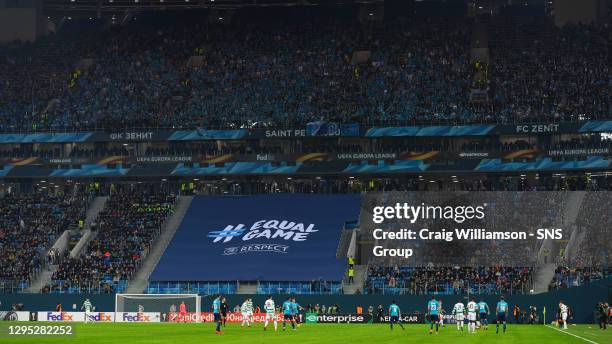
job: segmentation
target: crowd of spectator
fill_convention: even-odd
[[[548,176],[541,175],[536,179],[517,176],[485,179],[475,178],[460,178],[455,180],[446,178],[433,180],[418,176],[396,177],[364,178],[359,176],[352,178],[332,176],[301,177],[276,177],[240,178],[230,179],[226,177],[214,180],[209,179],[196,181],[193,190],[189,192],[201,195],[242,195],[276,193],[357,193],[371,191],[473,191],[603,191],[612,190],[612,176]]]
[[[579,246],[576,252],[573,256],[568,257],[568,263],[574,266],[605,266],[609,261],[612,256],[612,231],[609,230],[612,226],[612,215],[609,210],[611,205],[611,200],[607,193],[585,193],[582,203],[579,214],[576,219],[576,228]]]
[[[77,224],[78,220],[84,218],[89,199],[86,193],[82,192],[70,193],[45,191],[31,194],[7,194],[0,198],[0,211],[2,215],[0,219],[0,281],[7,283],[6,291],[26,288],[43,265],[45,261],[45,253],[49,247],[62,232]]]
[[[534,269],[529,267],[481,267],[477,268],[463,267],[401,267],[369,266],[365,287],[365,293],[370,294],[451,294],[527,294],[531,292]],[[612,275],[611,269],[587,267],[579,268],[557,267],[549,286],[549,290],[577,287]]]
[[[543,116],[551,121],[576,121],[589,118],[610,118],[609,71],[610,49],[609,44],[611,36],[608,25],[568,25],[560,29],[553,27],[544,20],[534,19],[535,22],[528,23],[510,20],[497,22],[492,25],[490,85],[489,86],[491,105],[497,118],[518,121],[538,120]],[[529,34],[521,33],[521,25],[534,28]],[[508,31],[508,26],[514,27]]]
[[[444,122],[575,121],[610,117],[609,82],[609,30],[595,26],[570,26],[560,30],[552,27],[525,37],[520,46],[492,44],[489,74],[485,84],[490,100],[482,103],[469,102],[475,66],[469,61],[471,22],[461,17],[399,19],[366,29],[352,22],[325,17],[276,20],[263,23],[247,16],[230,25],[215,26],[177,18],[173,24],[131,24],[104,31],[83,31],[77,35],[63,31],[34,43],[14,43],[0,50],[0,129],[6,131],[68,128],[183,127],[227,128],[269,126],[295,126],[322,119],[331,121],[369,125]],[[516,41],[492,24],[492,41]],[[360,63],[355,63],[357,51],[368,51],[370,56]]]
[[[15,42],[0,46],[0,127],[3,131],[22,130],[36,130],[52,127],[47,124],[53,122],[57,126],[67,126],[72,125],[71,118],[56,119],[54,114],[48,113],[47,107],[53,99],[58,99],[67,90],[69,75],[76,65],[81,50],[76,47],[80,39],[66,32],[60,35],[53,35],[46,37],[42,37],[36,42]]]
[[[515,193],[507,192],[495,194],[493,205],[495,210],[495,216],[489,216],[485,228],[500,231],[511,231],[515,232],[522,231],[528,233],[532,232],[534,228],[552,228],[564,223],[564,219],[570,197],[568,193],[563,191],[542,193]],[[508,240],[498,240],[484,245],[476,244],[477,251],[480,261],[494,262],[496,261],[506,265],[516,266],[521,263],[530,266],[538,265],[538,259],[544,240],[534,237],[522,241]]]
[[[155,239],[159,236],[163,224],[173,209],[175,198],[172,194],[161,193],[135,192],[128,190],[119,190],[108,199],[103,209],[95,221],[94,236],[82,256],[72,258],[62,262],[52,277],[53,283],[44,287],[43,292],[70,292],[75,293],[86,292],[105,293],[120,292],[127,286],[127,282],[140,265],[143,259],[149,251]]]
[[[532,268],[524,267],[485,267],[475,268],[454,266],[444,267],[399,267],[369,266],[368,275],[365,288],[367,294],[452,294],[522,294],[528,293],[532,275]]]
[[[549,286],[549,290],[553,290],[580,286],[587,283],[612,275],[612,270],[600,268],[588,267],[577,268],[559,267],[555,269],[554,276]]]

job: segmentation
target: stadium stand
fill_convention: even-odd
[[[610,101],[608,87],[609,64],[605,62],[609,55],[609,46],[604,42],[610,38],[610,32],[603,27],[592,25],[568,25],[560,29],[553,28],[544,21],[535,19],[531,21],[509,17],[505,20],[501,20],[492,26],[493,35],[491,50],[491,90],[495,113],[501,119],[520,121],[529,121],[533,119],[556,121],[577,121],[585,117],[606,118],[610,116]]]
[[[230,26],[202,28],[201,23],[184,21],[179,25],[132,24],[110,30],[86,30],[77,36],[66,30],[35,43],[15,43],[3,48],[0,75],[5,81],[0,90],[4,102],[0,104],[0,129],[7,131],[27,130],[147,127],[192,128],[290,127],[318,120],[367,125],[403,125],[419,123],[496,123],[577,121],[610,118],[608,46],[610,31],[591,25],[567,26],[560,30],[547,21],[540,21],[537,28],[519,36],[513,27],[531,28],[530,24],[501,19],[491,25],[491,59],[487,67],[486,90],[489,100],[483,104],[468,101],[475,68],[469,60],[471,21],[460,17],[396,19],[365,32],[352,22],[309,17],[289,19],[273,24],[247,20]],[[371,53],[368,63],[351,64],[351,56],[362,49]],[[187,67],[190,56],[203,56],[202,65]],[[83,59],[92,59],[94,64],[83,66]]]
[[[608,269],[590,268],[576,268],[558,267],[555,271],[555,275],[549,286],[549,290],[561,289],[564,288],[576,287],[590,283],[588,282],[599,280],[610,276],[612,272]]]
[[[593,193],[588,193],[585,197],[581,209],[581,215],[577,220],[577,224],[578,233],[582,235],[579,245],[578,255],[566,263],[579,267],[600,266],[605,266],[607,263],[607,254],[612,247],[612,234],[608,229],[612,220],[611,215],[606,210],[606,204],[603,194]],[[584,228],[591,228],[592,230],[585,231]],[[593,226],[596,222],[598,226]]]
[[[89,197],[87,193],[81,190],[75,190],[71,192],[67,190],[59,190],[50,184],[48,190],[30,194],[10,194],[0,198],[0,211],[2,215],[0,226],[0,289],[4,292],[9,292],[26,289],[44,263],[46,252],[56,237],[66,230],[77,225],[78,220],[82,219],[87,208]]]
[[[606,324],[612,324],[612,79],[611,75],[612,0],[201,0],[5,0],[0,2],[0,344],[29,342],[146,343],[244,342],[279,343],[288,341],[324,343],[417,340],[422,344],[452,342],[565,343],[612,343]]]
[[[345,294],[390,295],[455,297],[467,295],[524,297],[602,282],[611,277],[612,228],[608,191],[612,191],[612,127],[610,61],[610,17],[597,24],[569,24],[559,29],[550,18],[495,15],[428,16],[414,13],[368,24],[338,16],[286,11],[274,21],[244,10],[236,10],[232,22],[211,24],[212,13],[204,20],[179,14],[145,13],[136,22],[127,11],[121,25],[102,25],[96,20],[64,20],[59,31],[34,42],[13,42],[0,45],[0,289],[8,293],[27,290],[45,265],[57,265],[40,291],[47,297],[126,293],[135,286],[145,294],[227,294],[335,296]],[[405,257],[379,258],[371,255],[371,246],[389,244],[383,239],[372,240],[371,229],[354,219],[337,219],[340,201],[326,207],[335,221],[353,221],[351,228],[329,225],[323,242],[338,251],[307,247],[315,241],[288,241],[262,247],[238,239],[246,227],[245,212],[291,222],[276,210],[304,196],[323,197],[353,196],[361,202],[359,219],[371,218],[371,208],[397,198],[415,202],[428,194],[451,195],[463,196],[497,192],[488,204],[498,216],[483,220],[482,227],[513,230],[564,227],[569,235],[561,239],[536,239],[519,245],[509,240],[474,241],[459,245],[437,242],[413,246],[417,256],[407,263]],[[190,218],[198,241],[183,240],[197,248],[201,267],[190,259],[164,258],[171,250],[181,231],[166,231],[168,247],[157,240],[184,194],[200,200],[261,199],[242,207],[217,209],[210,204]],[[314,269],[312,261],[328,259],[341,267],[333,278],[269,278],[271,271],[294,267],[269,253],[292,249],[309,255],[295,271]],[[68,249],[81,248],[80,253],[44,256],[63,231],[82,223],[93,196],[110,197],[85,236],[82,227],[66,236]],[[221,274],[207,261],[220,258],[238,261],[237,268],[221,271],[229,277],[248,273],[248,280],[227,277],[191,278],[199,273]],[[268,268],[243,269],[257,260],[239,257],[250,249],[271,259]],[[164,273],[180,271],[186,279],[141,276],[165,265]],[[307,305],[318,314],[338,314],[338,306],[323,306]],[[202,246],[223,241],[231,243],[213,253]],[[305,210],[306,215],[320,221],[324,210]],[[567,200],[571,191],[581,191],[578,205]],[[358,254],[357,264],[343,265],[350,252]],[[486,59],[474,58],[474,50],[486,46]],[[385,221],[388,229],[406,224],[398,219]],[[264,209],[276,196],[288,197],[275,206]],[[187,215],[173,217],[181,227]],[[223,210],[229,220],[216,223]],[[276,239],[284,240],[290,232],[281,232]],[[308,209],[303,203],[290,209]]]
[[[162,224],[172,210],[174,195],[158,191],[137,191],[126,185],[103,187],[100,193],[113,192],[110,199],[96,220],[97,234],[81,257],[67,258],[61,262],[58,270],[53,276],[53,283],[44,288],[42,292],[63,293],[109,293],[124,290],[158,235]],[[431,293],[446,295],[469,293],[480,294],[527,294],[531,288],[533,267],[506,267],[502,266],[473,268],[456,266],[438,267],[389,267],[370,265],[367,280],[362,290],[367,294],[426,294]],[[29,228],[33,232],[28,235],[41,235],[43,228],[39,224],[50,217],[62,219],[50,232],[44,231],[46,239],[43,243],[35,242],[37,250],[28,250],[33,244],[24,239],[19,239],[21,250],[7,250],[9,241],[3,242],[3,254],[8,254],[7,263],[17,254],[17,259],[23,261],[18,274],[14,270],[15,264],[3,266],[5,280],[9,276],[19,276],[20,283],[26,283],[41,265],[36,253],[42,253],[61,229],[75,224],[87,208],[86,193],[81,193],[68,197],[63,195],[55,196],[39,194],[25,196],[5,195],[2,199],[4,212],[15,215],[6,218],[12,229]],[[309,282],[290,281],[284,282],[258,282],[257,293],[268,294],[292,293],[297,294],[340,294],[344,290],[340,282],[314,280]],[[176,281],[150,283],[146,291],[150,293],[200,293],[208,295],[218,292],[232,294],[239,289],[239,282]],[[556,289],[581,285],[610,275],[606,269],[587,267],[599,263],[590,261],[579,269],[559,267],[549,288]],[[526,193],[515,194],[507,192],[506,196],[519,199],[503,201],[504,205],[519,202],[534,211],[527,216],[517,217],[512,222],[520,226],[519,222],[530,223],[539,219],[543,223],[557,215],[544,207],[537,207]],[[591,214],[602,214],[604,201],[594,193],[585,198],[580,211],[587,211]],[[520,246],[527,256],[523,258],[510,251],[518,259],[528,259],[539,247],[528,249],[524,246]],[[156,185],[140,184],[140,190],[154,190]],[[593,244],[595,238],[589,236],[582,241],[584,245]],[[550,204],[563,205],[562,201],[549,198]],[[25,217],[33,219],[21,225],[19,220]],[[2,238],[11,237],[5,230]],[[450,254],[449,260],[460,259]],[[589,220],[593,215],[579,217]],[[501,247],[504,252],[513,247]],[[57,202],[58,206],[52,206],[50,202]],[[29,209],[25,213],[16,209]],[[587,232],[590,236],[599,234]],[[595,249],[586,247],[585,251]],[[81,207],[72,207],[79,203]]]
[[[439,295],[468,294],[525,294],[529,292],[530,281],[532,272],[532,268],[492,267],[481,268],[451,267],[421,268],[399,267],[388,268],[375,266],[369,268],[367,282],[364,290],[369,294],[435,294]]]
[[[120,188],[111,196],[96,221],[97,225],[96,234],[94,238],[89,244],[85,254],[81,257],[69,258],[63,262],[53,276],[53,284],[45,287],[42,292],[60,292],[75,293],[88,292],[101,293],[122,292],[126,287],[130,278],[139,266],[160,233],[161,226],[172,210],[176,198],[171,194],[140,192]]]

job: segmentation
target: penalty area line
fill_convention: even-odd
[[[592,340],[579,336],[569,332],[563,331],[554,327],[549,325],[544,325],[547,327],[557,331],[565,334],[570,335],[577,338],[593,344],[600,344]]]

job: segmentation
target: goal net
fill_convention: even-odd
[[[161,314],[169,318],[165,321],[184,322],[199,322],[201,311],[201,297],[197,294],[116,294],[115,311],[117,315],[120,312],[138,313],[140,312],[147,313],[152,312]],[[186,307],[187,316],[180,315],[180,308],[183,301]]]

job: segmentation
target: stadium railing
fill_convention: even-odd
[[[235,294],[239,286],[239,282],[220,281],[218,282],[166,282],[158,282],[154,281],[149,283],[145,293],[152,294],[165,294],[188,293],[206,294],[210,295],[219,293],[224,294]],[[317,281],[312,282],[308,281],[274,282],[257,282],[257,293],[262,294],[342,294],[342,284],[338,281]]]
[[[238,283],[229,281],[221,282],[166,282],[168,281],[161,282],[151,281],[145,291],[148,294],[204,294],[209,295],[221,293],[222,294],[235,294],[238,288]]]
[[[28,289],[30,285],[29,281],[25,280],[20,281],[12,280],[0,280],[0,293],[21,293]]]
[[[313,282],[259,282],[257,290],[258,294],[342,294],[342,283],[334,281],[315,281]]]
[[[112,278],[106,278],[97,282],[89,282],[69,283],[63,280],[54,280],[52,285],[48,293],[59,294],[78,294],[82,293],[93,294],[106,294],[115,292],[120,293],[127,289],[129,285],[129,281],[125,280],[113,281]],[[109,285],[108,289],[105,285]]]
[[[477,295],[504,294],[514,295],[515,294],[527,294],[529,290],[529,286],[525,284],[518,288],[513,286],[503,286],[496,283],[470,283],[466,286],[454,286],[453,283],[423,283],[415,286],[400,280],[392,287],[388,285],[388,281],[384,278],[370,278],[369,283],[365,290],[367,294],[398,295],[452,295],[473,294]]]

